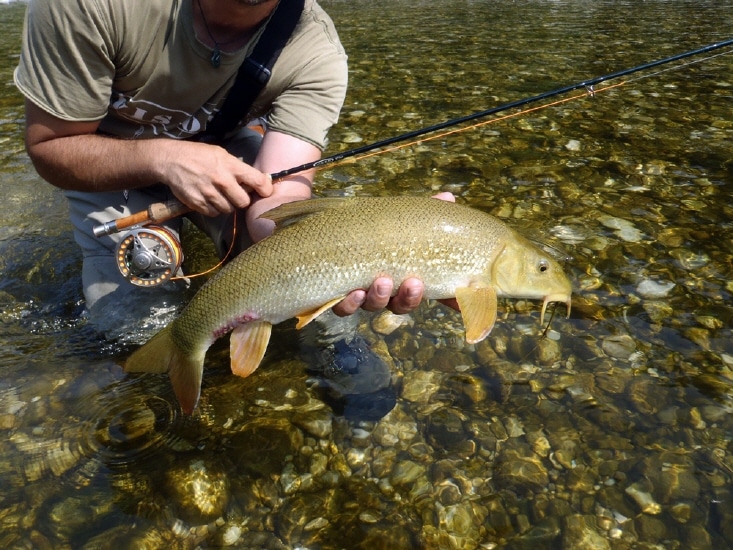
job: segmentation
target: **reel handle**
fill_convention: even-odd
[[[153,223],[160,223],[189,212],[191,209],[177,200],[166,202],[154,203],[148,206],[147,210],[135,213],[129,216],[101,224],[93,227],[93,233],[97,238],[119,232],[127,228],[140,225],[143,226]]]

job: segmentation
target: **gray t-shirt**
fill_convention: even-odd
[[[191,0],[35,0],[28,4],[20,63],[14,73],[15,85],[32,102],[51,115],[67,121],[101,121],[99,132],[125,138],[151,138],[161,136],[183,139],[197,135],[221,106],[243,60],[252,50],[262,30],[241,50],[222,54],[221,67],[215,68],[210,64],[211,50],[197,39],[194,30]],[[328,131],[336,121],[346,93],[347,77],[346,56],[331,20],[314,0],[306,0],[303,13],[293,34],[272,70],[272,77],[255,102],[245,120],[265,115],[269,128],[301,139],[323,149]]]

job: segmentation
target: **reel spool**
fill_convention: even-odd
[[[145,287],[157,286],[172,278],[177,272],[183,260],[181,245],[172,233],[163,227],[155,226],[146,226],[132,229],[122,241],[118,244],[116,257],[118,269],[125,279],[135,285]]]

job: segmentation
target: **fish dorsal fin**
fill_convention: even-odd
[[[243,378],[249,376],[257,369],[263,358],[271,335],[272,324],[265,321],[254,321],[239,326],[232,331],[230,339],[230,353],[231,369],[234,374]]]
[[[342,197],[330,197],[328,198],[317,198],[285,203],[261,214],[259,218],[271,220],[276,223],[278,229],[296,222],[304,218],[319,212],[330,209],[339,207],[350,199]]]
[[[478,343],[487,337],[494,326],[497,316],[497,292],[492,286],[477,285],[456,289],[456,297],[462,316],[466,333],[466,342],[471,343]]]
[[[342,300],[345,296],[340,296],[312,310],[304,312],[296,316],[297,320],[296,329],[300,329],[307,325],[314,319],[335,305]]]

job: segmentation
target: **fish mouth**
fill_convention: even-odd
[[[548,304],[552,302],[561,302],[565,303],[567,311],[566,318],[569,318],[571,310],[571,295],[567,294],[558,293],[556,294],[551,294],[544,297],[543,305],[541,312],[541,324],[544,324],[544,318],[546,310]]]

